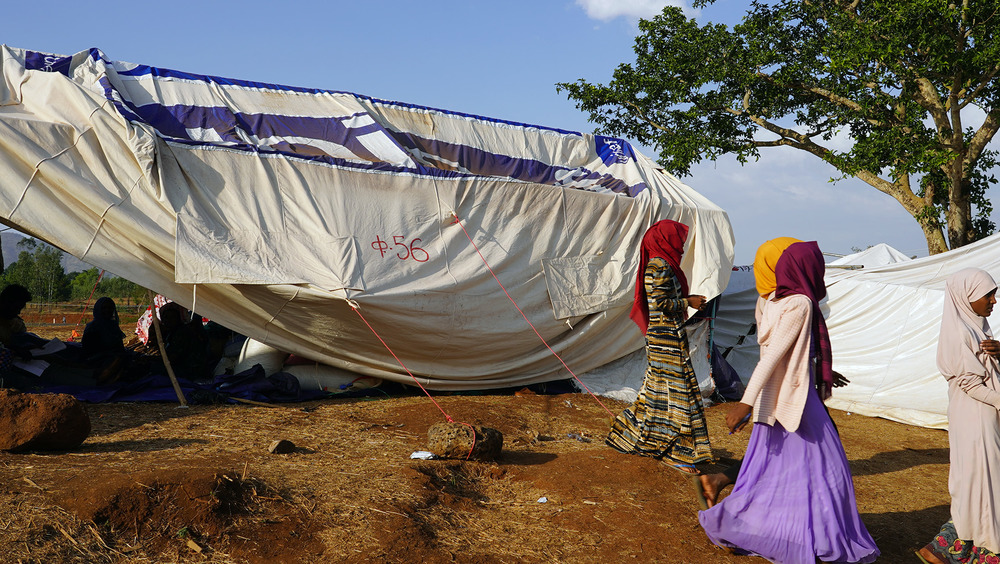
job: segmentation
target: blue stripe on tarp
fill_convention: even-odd
[[[478,148],[386,130],[376,122],[360,127],[346,127],[343,122],[359,115],[330,118],[319,118],[300,116],[277,116],[270,114],[233,114],[228,108],[216,107],[146,105],[135,109],[135,113],[166,137],[186,141],[196,141],[186,131],[191,128],[214,129],[225,143],[248,150],[267,151],[264,147],[247,144],[236,131],[240,129],[258,138],[291,136],[324,141],[342,146],[359,158],[374,162],[383,162],[382,158],[372,153],[357,139],[361,135],[380,132],[403,150],[410,149],[408,155],[418,152],[444,159],[442,166],[446,169],[456,162],[462,171],[472,175],[506,177],[553,186],[584,187],[591,186],[614,192],[635,196],[644,186],[631,187],[621,180],[610,175],[602,175],[586,169],[554,166],[537,160],[518,158],[482,150]],[[326,157],[339,163],[341,159],[327,154],[304,140],[297,143],[278,143],[270,147],[275,153],[292,155],[302,158]]]
[[[236,113],[225,107],[147,105],[138,107],[121,95],[105,76],[100,81],[107,99],[113,102],[125,118],[152,125],[165,139],[192,146],[218,146],[218,144],[191,139],[188,129],[213,130],[218,134],[224,146],[236,150],[286,156],[353,169],[414,173],[438,177],[457,177],[486,176],[505,177],[546,185],[593,191],[597,188],[634,197],[647,187],[642,182],[632,186],[613,176],[584,169],[555,166],[533,159],[524,159],[490,152],[474,147],[390,131],[376,122],[360,127],[348,127],[343,121],[369,114],[329,117],[287,116]],[[236,80],[140,65],[127,69],[114,69],[121,76],[145,76],[207,82],[228,86],[317,94],[343,94],[378,103],[434,112],[519,127],[551,131],[566,135],[582,136],[575,132],[378,99],[351,93]],[[448,162],[439,162],[444,167],[458,166],[461,170],[440,169],[418,164],[416,169],[385,163],[358,140],[358,136],[378,132],[412,156],[415,150],[431,161],[436,156]],[[307,143],[278,142],[268,149],[247,143],[239,130],[260,138],[292,136],[338,144],[368,164],[331,156]],[[627,141],[597,135],[595,150],[606,165],[627,163],[635,155]],[[34,69],[67,74],[72,57],[47,56],[41,53],[30,52]],[[88,53],[91,59],[107,62],[99,50],[91,48]]]
[[[518,127],[550,131],[566,135],[583,136],[580,132],[483,116],[384,99],[343,91],[290,86],[272,83],[267,83],[226,78],[222,77],[192,73],[143,65],[137,65],[129,69],[115,69],[120,76],[139,77],[148,75],[157,78],[166,78],[214,83],[219,85],[310,94],[323,94],[346,95],[365,100],[378,104],[417,110],[434,112],[493,123],[503,124]]]
[[[401,102],[377,98],[345,91],[310,88],[235,79],[187,72],[137,64],[129,69],[114,69],[121,76],[137,77],[147,75],[155,77],[208,82],[223,85],[311,94],[332,94],[347,95],[366,100],[374,103],[424,111],[428,111],[519,127],[543,130],[569,135],[582,136],[582,132],[519,122]],[[90,48],[88,52],[92,60],[101,60],[109,63],[98,48]],[[73,57],[64,57],[70,61]]]
[[[64,57],[33,51],[25,51],[25,61],[24,65],[26,70],[38,70],[46,72],[57,72],[69,76],[70,67],[72,60],[71,56]]]
[[[448,161],[457,163],[464,169],[476,175],[495,176],[504,176],[546,185],[575,187],[579,183],[595,186],[617,193],[625,193],[633,196],[642,190],[645,186],[630,187],[623,181],[610,175],[602,175],[581,167],[575,168],[555,166],[537,160],[518,158],[486,151],[473,147],[396,132],[395,136],[404,146],[412,150],[442,157]]]
[[[227,146],[221,146],[216,143],[179,139],[167,139],[170,143],[195,147],[211,147],[258,154],[263,155],[273,155],[333,166],[338,168],[365,171],[383,172],[442,178],[474,178],[478,175],[423,166],[418,164],[416,168],[399,166],[380,161],[376,162],[370,162],[352,161],[326,155],[306,155],[299,153],[294,153],[278,149],[267,149],[245,144]]]

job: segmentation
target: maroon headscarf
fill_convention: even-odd
[[[825,261],[816,241],[793,243],[783,253],[777,263],[775,271],[777,286],[774,297],[781,298],[789,295],[800,294],[809,298],[813,304],[812,335],[816,357],[816,386],[824,400],[830,397],[833,387],[832,360],[832,350],[827,327],[818,302],[827,296],[824,279],[825,269]]]
[[[681,287],[681,296],[688,296],[688,285],[685,274],[680,267],[680,262],[689,228],[685,225],[671,220],[661,220],[650,227],[645,234],[641,243],[640,258],[636,280],[635,295],[630,317],[639,327],[643,334],[646,334],[649,320],[649,313],[644,281],[645,269],[651,259],[657,257],[664,259],[671,267]]]

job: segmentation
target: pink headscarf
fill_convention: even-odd
[[[973,374],[985,377],[998,372],[997,359],[981,351],[980,341],[993,338],[987,319],[976,314],[970,304],[997,288],[997,284],[987,272],[976,268],[966,268],[953,273],[946,281],[944,306],[937,352],[937,366],[947,380],[966,374]]]
[[[800,294],[809,298],[813,305],[812,326],[812,339],[816,357],[816,383],[822,399],[827,399],[831,396],[833,387],[832,350],[827,327],[818,302],[827,296],[824,278],[825,270],[825,262],[817,242],[811,241],[792,244],[783,252],[776,265],[775,274],[777,285],[774,297],[779,298],[794,294]]]
[[[645,269],[651,259],[657,257],[664,259],[671,267],[681,287],[681,295],[686,297],[688,293],[688,283],[685,275],[679,266],[688,232],[688,226],[671,220],[662,220],[653,224],[646,232],[641,243],[640,258],[636,280],[634,301],[630,317],[639,327],[643,334],[647,332],[649,317],[648,304],[644,281]]]

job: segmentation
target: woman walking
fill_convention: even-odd
[[[987,319],[996,303],[997,284],[987,272],[975,268],[966,268],[955,273],[946,280],[945,301],[937,353],[938,368],[948,382],[948,409],[950,458],[949,491],[951,498],[951,519],[932,542],[917,553],[924,562],[935,564],[956,562],[987,563],[1000,562],[1000,483],[996,478],[1000,473],[1000,370],[996,356],[1000,351],[1000,344],[994,339]]]
[[[699,513],[699,519],[710,540],[737,553],[758,555],[778,564],[813,564],[817,562],[870,563],[880,554],[858,514],[849,466],[841,442],[814,383],[819,380],[831,388],[833,378],[829,339],[818,303],[825,297],[824,260],[815,241],[791,244],[781,255],[775,268],[776,289],[761,312],[758,339],[761,345],[760,360],[749,381],[744,397],[727,415],[727,424],[732,432],[742,429],[753,414],[755,422],[738,478],[730,495],[713,507]]]
[[[775,270],[777,262],[784,251],[788,246],[802,241],[789,237],[780,237],[766,241],[756,250],[753,266],[753,273],[758,296],[755,308],[755,322],[759,326],[763,309],[772,293],[776,290]],[[738,462],[717,473],[698,475],[698,482],[694,484],[696,496],[702,509],[708,509],[716,504],[719,496],[726,487],[735,483],[742,463]]]
[[[695,464],[711,460],[711,451],[700,391],[691,362],[687,338],[682,327],[689,307],[701,309],[707,300],[702,295],[688,295],[688,284],[680,265],[688,230],[687,226],[670,220],[663,220],[650,227],[644,236],[641,246],[634,301],[631,317],[646,336],[647,370],[636,401],[617,417],[606,440],[607,444],[623,452],[659,458],[671,466],[687,473],[696,474]]]

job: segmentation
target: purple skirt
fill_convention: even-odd
[[[699,512],[699,520],[711,541],[738,551],[763,557],[777,564],[813,564],[817,561],[843,563],[871,563],[880,555],[877,547],[858,514],[850,469],[838,434],[814,388],[808,398],[799,428],[796,432],[788,432],[779,423],[754,425],[739,475],[730,495],[708,510]]]

